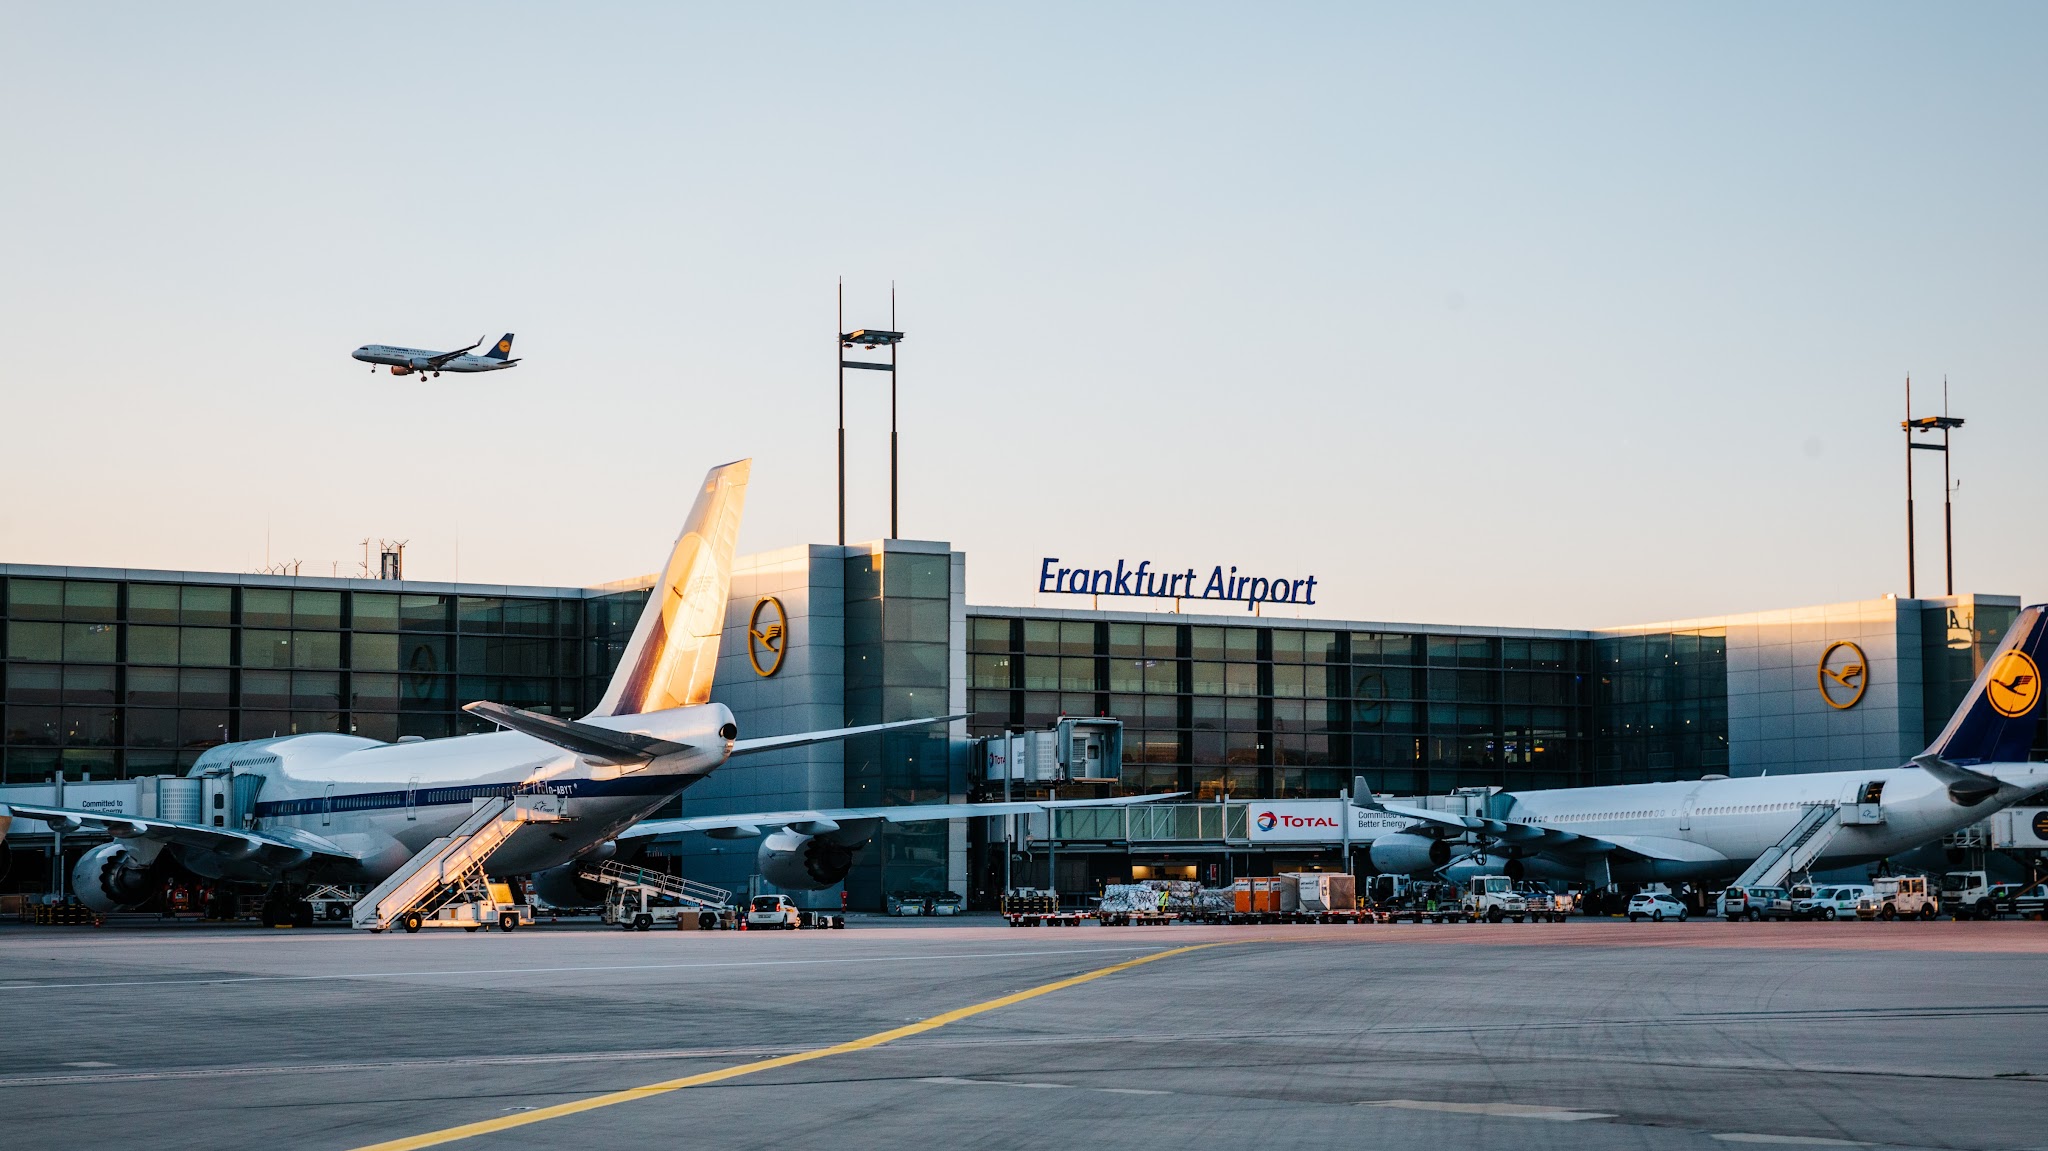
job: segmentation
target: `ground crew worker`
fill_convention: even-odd
[[[1158,912],[1163,915],[1167,912],[1169,901],[1169,892],[1163,889],[1158,892]]]

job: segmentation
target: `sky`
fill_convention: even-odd
[[[707,466],[753,457],[743,551],[835,539],[836,287],[844,280],[847,327],[887,327],[893,282],[901,347],[901,532],[966,551],[969,603],[1088,606],[1035,591],[1042,559],[1318,577],[1315,618],[1590,628],[1904,593],[1904,383],[1911,373],[1917,414],[1954,411],[1956,583],[1967,593],[2045,595],[2040,430],[2044,425],[2048,8],[2016,4],[1428,5],[9,5],[0,20],[0,562],[237,572],[298,559],[302,574],[355,574],[365,538],[407,539],[410,578],[574,587],[634,576],[660,566]],[[888,377],[849,372],[849,538],[887,534]],[[394,378],[348,358],[365,342],[449,349],[512,330],[522,364],[501,374]],[[1918,453],[1922,595],[1941,591],[1939,455]]]

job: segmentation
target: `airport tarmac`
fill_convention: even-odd
[[[843,932],[633,933],[559,924],[510,933],[390,935],[235,927],[0,928],[0,1107],[9,1148],[357,1148],[375,1145],[489,1148],[1109,1148],[1290,1147],[1708,1148],[1744,1144],[2012,1149],[2048,1146],[2048,923],[1634,924],[1014,929],[970,919],[902,924],[865,920]],[[412,1138],[473,1123],[493,1128],[446,1145]]]

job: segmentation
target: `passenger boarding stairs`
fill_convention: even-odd
[[[1839,805],[1830,803],[1808,804],[1804,815],[1785,837],[1764,852],[1732,885],[1739,887],[1778,887],[1793,874],[1805,872],[1819,857],[1842,827]]]
[[[553,794],[526,794],[475,800],[470,816],[448,835],[436,839],[353,905],[353,927],[381,932],[411,913],[430,914],[440,907],[483,889],[486,883],[484,864],[491,854],[526,823],[561,821],[563,801]]]
[[[681,906],[704,911],[718,912],[730,909],[733,899],[732,892],[718,887],[612,860],[606,860],[594,868],[585,869],[582,873],[583,878],[622,891],[644,894],[650,898],[671,898]]]

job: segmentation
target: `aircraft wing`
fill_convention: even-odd
[[[320,855],[354,862],[358,857],[322,837],[296,829],[282,829],[260,832],[81,810],[18,804],[0,804],[0,834],[10,818],[43,821],[59,832],[74,832],[85,826],[101,830],[119,839],[148,839],[284,868],[294,867]]]
[[[828,834],[848,824],[866,821],[899,823],[1041,812],[1052,806],[1060,809],[1127,806],[1181,798],[1185,792],[1141,796],[1049,802],[1043,801],[902,805],[860,808],[802,810],[651,820],[636,825],[617,836],[622,839],[687,832],[736,832],[742,835],[757,835],[764,829],[787,827],[805,834]]]
[[[1513,847],[1580,856],[1620,852],[1648,859],[1679,861],[1720,860],[1722,855],[1690,841],[1661,837],[1622,835],[1593,836],[1517,821],[1454,814],[1402,805],[1385,804],[1369,794],[1353,801],[1357,806],[1387,814],[1409,818],[1438,827],[1476,833]]]
[[[643,765],[654,758],[689,750],[686,744],[523,710],[489,701],[478,701],[464,705],[463,710],[504,727],[559,746],[589,760],[625,767]],[[968,713],[734,741],[730,752],[731,756],[802,746],[880,732],[931,725],[966,718]]]
[[[734,756],[846,739],[868,734],[950,722],[954,720],[969,718],[971,713],[958,714],[785,735],[736,740],[731,751]]]
[[[484,341],[481,336],[479,340],[466,347],[457,350],[435,354],[428,357],[429,363],[438,368],[453,359],[466,354],[472,351]]]

